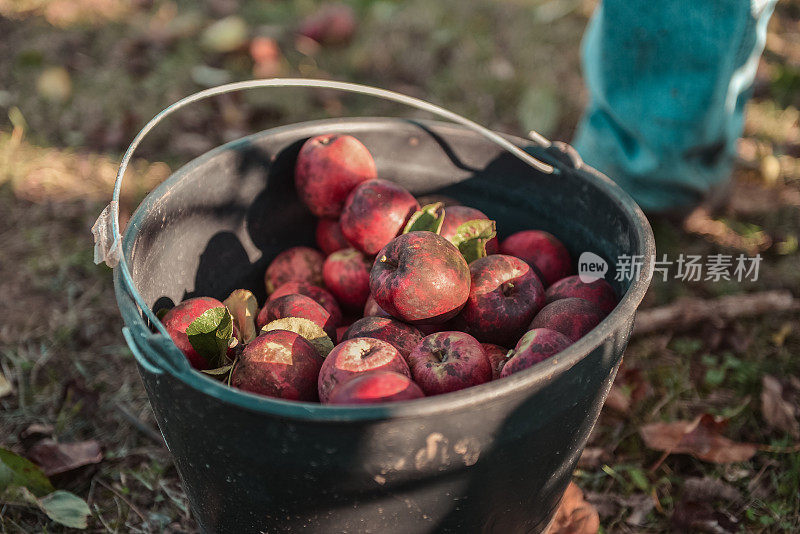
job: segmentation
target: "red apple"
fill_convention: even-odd
[[[565,246],[554,236],[548,232],[536,230],[528,230],[514,233],[500,243],[500,253],[517,257],[523,260],[535,269],[545,287],[573,273],[573,266],[571,257]]]
[[[395,317],[409,323],[435,324],[442,323],[455,316],[465,304],[470,290],[470,271],[465,259],[454,245],[437,234],[426,231],[417,231],[402,235],[394,239],[379,252],[370,274],[370,288],[373,297],[380,307]]]
[[[299,294],[291,294],[268,301],[259,313],[257,320],[258,329],[277,319],[293,317],[308,319],[322,328],[331,339],[335,339],[337,323],[331,315],[322,305],[310,298]]]
[[[290,281],[307,282],[314,285],[322,285],[322,266],[325,259],[320,252],[308,247],[297,246],[287,249],[280,253],[272,260],[265,273],[265,282],[267,293],[270,294],[283,284]]]
[[[538,328],[529,331],[520,339],[515,348],[503,367],[500,376],[505,377],[527,368],[560,352],[573,343],[567,336],[559,332],[546,328]]]
[[[369,404],[410,400],[425,397],[422,391],[408,376],[390,371],[370,371],[338,385],[332,392],[329,399],[329,404]]]
[[[387,342],[372,338],[355,338],[344,341],[335,347],[324,360],[318,377],[318,390],[320,401],[324,403],[328,402],[332,391],[337,385],[368,371],[384,370],[397,372],[410,377],[408,365],[398,350]]]
[[[317,245],[327,256],[339,250],[351,247],[342,233],[338,219],[323,219],[318,220],[315,236]]]
[[[287,400],[318,401],[316,383],[318,374],[322,364],[322,359],[313,345],[300,335],[286,330],[273,330],[260,335],[247,345],[234,366],[231,376],[231,385],[242,390]]]
[[[439,234],[449,241],[452,241],[458,227],[464,223],[473,220],[490,220],[482,211],[470,207],[457,205],[459,206],[449,206],[445,208],[444,219]],[[496,254],[499,249],[499,244],[496,236],[486,243],[486,249],[487,255]]]
[[[544,304],[544,290],[537,276],[527,263],[516,257],[504,255],[491,255],[473,261],[469,266],[471,277],[471,286],[469,296],[460,316],[466,326],[466,331],[481,341],[509,346],[514,344],[528,328],[529,323]]]
[[[338,218],[348,196],[359,184],[376,178],[377,172],[373,158],[365,146],[352,136],[336,134],[327,134],[314,137],[305,142],[298,155],[295,170],[295,182],[299,197],[316,217]]]
[[[617,299],[614,291],[610,284],[601,278],[588,283],[581,281],[578,275],[574,275],[562,279],[556,282],[548,288],[545,294],[545,299],[548,304],[557,300],[571,297],[584,299],[592,303],[605,314],[609,313],[617,306]]]
[[[290,281],[277,288],[269,297],[267,302],[291,294],[299,294],[311,298],[324,307],[330,314],[333,321],[337,324],[341,324],[342,318],[342,312],[336,300],[330,292],[320,287],[307,282]]]
[[[370,316],[360,319],[353,323],[344,335],[343,340],[362,337],[379,339],[387,342],[393,346],[406,358],[424,337],[418,329],[394,319],[381,317]]]
[[[357,27],[357,20],[353,8],[343,3],[329,2],[323,4],[313,13],[304,18],[299,25],[298,33],[321,44],[330,45],[344,44],[350,40]]]
[[[390,314],[381,308],[370,294],[367,299],[364,309],[363,315],[366,317],[372,316],[392,318]]]
[[[161,320],[174,343],[186,357],[193,368],[200,370],[209,369],[213,362],[209,362],[193,348],[185,331],[192,322],[205,312],[213,308],[224,307],[223,303],[216,299],[209,297],[194,297],[180,303],[166,313]]]
[[[573,341],[576,341],[600,323],[605,316],[595,305],[585,300],[577,298],[565,298],[553,302],[543,307],[530,324],[530,329],[545,328],[560,332]]]
[[[323,265],[323,279],[326,286],[344,308],[351,311],[362,310],[370,294],[369,281],[371,261],[354,248],[347,248],[333,253],[327,257]]]
[[[354,189],[345,203],[340,220],[341,229],[346,239],[356,248],[368,255],[374,255],[403,230],[407,221],[420,207],[415,198],[401,186],[385,180],[377,179],[363,183]]]
[[[493,377],[490,363],[481,344],[470,335],[462,332],[447,331],[433,334],[423,338],[422,342],[412,351],[408,358],[412,377],[427,396],[451,392],[490,381]]]
[[[507,357],[509,350],[503,347],[494,344],[486,343],[481,343],[482,346],[490,362],[492,373],[492,380],[495,380],[499,378],[503,367],[507,361]]]

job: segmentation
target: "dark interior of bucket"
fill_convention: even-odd
[[[586,172],[568,169],[555,175],[540,173],[498,146],[476,134],[457,126],[390,119],[355,119],[302,124],[271,130],[225,145],[184,166],[148,196],[129,222],[124,245],[134,282],[148,304],[159,309],[193,296],[205,295],[223,299],[235,288],[250,288],[262,303],[265,297],[263,274],[270,260],[283,249],[296,245],[314,245],[315,219],[296,197],[293,180],[294,161],[302,143],[313,135],[330,132],[352,133],[369,148],[376,161],[379,177],[400,183],[416,195],[442,194],[476,208],[496,220],[500,238],[523,229],[542,229],[557,235],[567,246],[576,262],[581,252],[592,251],[609,262],[607,279],[621,296],[631,283],[613,279],[615,261],[621,254],[638,255],[635,225],[598,179]]]

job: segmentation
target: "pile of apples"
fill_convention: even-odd
[[[601,279],[586,284],[575,275],[571,255],[555,236],[540,230],[523,230],[498,241],[494,222],[478,210],[448,201],[423,204],[397,183],[377,178],[376,164],[366,147],[351,135],[327,134],[309,139],[300,150],[294,171],[298,197],[317,218],[316,239],[319,250],[300,246],[282,251],[268,266],[264,279],[268,299],[260,308],[250,290],[237,289],[223,302],[206,296],[186,300],[161,316],[162,323],[192,366],[242,390],[283,399],[338,404],[363,404],[407,400],[446,393],[509,376],[559,353],[595,327],[618,303],[612,287]]]

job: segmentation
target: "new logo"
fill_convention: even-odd
[[[579,256],[578,267],[578,275],[580,280],[584,283],[589,283],[605,277],[605,275],[608,271],[608,264],[603,258],[598,255],[591,252],[584,252]]]

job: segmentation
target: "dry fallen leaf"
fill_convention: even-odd
[[[548,531],[548,534],[596,534],[599,529],[599,515],[593,506],[584,499],[583,491],[574,483],[570,482]]]
[[[761,409],[763,416],[769,427],[789,433],[792,437],[796,438],[800,437],[800,422],[798,422],[797,416],[800,411],[796,403],[792,401],[787,390],[777,378],[765,374],[762,378]]]
[[[52,437],[55,428],[49,424],[33,423],[19,433],[18,437],[20,442],[27,452],[34,445],[44,439]]]
[[[652,390],[640,369],[625,367],[623,366],[619,371],[604,405],[621,414],[629,414],[632,403],[637,403],[649,396]]]
[[[733,513],[726,512],[726,508],[740,505],[743,501],[743,496],[736,488],[720,480],[710,477],[686,479],[681,496],[675,507],[672,518],[672,524],[675,530],[681,532],[692,531],[717,533],[722,534],[738,532],[738,521]]]
[[[628,414],[630,410],[631,399],[621,386],[620,386],[615,383],[610,390],[605,402],[604,406],[622,414]]]
[[[721,432],[726,426],[727,420],[715,417],[709,414],[704,414],[691,421],[677,421],[666,423],[654,423],[641,427],[639,432],[647,447],[670,454],[689,454],[701,460],[717,463],[741,462],[750,459],[758,449],[757,445],[749,443],[741,443],[735,442],[723,436]]]
[[[624,512],[627,516],[624,522],[632,526],[638,526],[645,523],[648,515],[656,505],[656,500],[652,495],[640,493],[635,493],[626,497],[618,494],[608,493],[588,492],[586,495],[587,501],[594,506],[600,516],[604,518],[614,518]]]
[[[50,439],[44,439],[32,447],[28,452],[28,458],[41,467],[45,474],[49,477],[77,469],[82,466],[99,463],[103,458],[99,443],[93,440],[69,443],[58,443]]]
[[[11,394],[15,391],[12,385],[0,371],[0,398]]]

